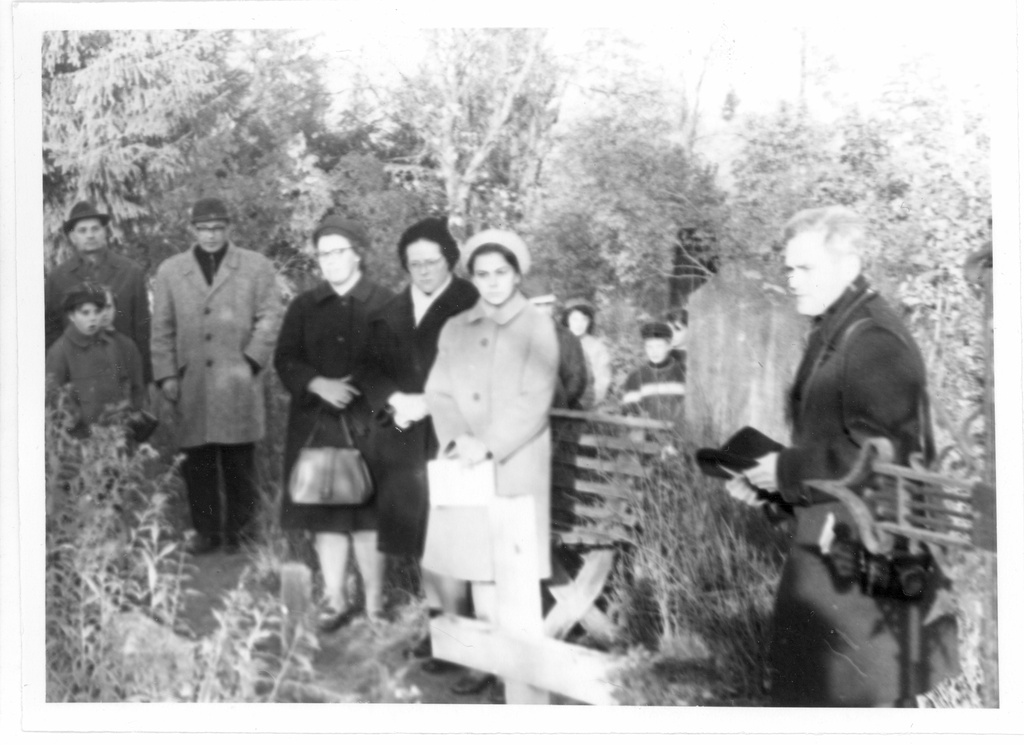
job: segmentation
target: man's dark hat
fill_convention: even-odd
[[[754,428],[748,426],[739,430],[720,448],[704,448],[697,450],[695,456],[698,466],[705,475],[728,480],[734,477],[722,467],[741,472],[757,465],[758,459],[769,453],[783,450],[783,445]]]
[[[334,234],[344,236],[354,245],[365,248],[370,244],[363,228],[359,223],[334,214],[329,214],[322,219],[313,232],[312,241],[314,246],[322,236]]]
[[[641,335],[642,339],[660,338],[668,340],[672,339],[672,331],[668,324],[661,322],[650,322],[644,324],[641,328]]]
[[[451,234],[445,217],[428,217],[414,224],[405,230],[398,241],[398,251],[401,264],[404,269],[408,269],[407,262],[407,250],[410,245],[420,240],[426,240],[437,244],[441,249],[442,254],[450,269],[456,265],[460,256],[459,248],[456,240]]]
[[[109,223],[110,219],[109,215],[98,211],[89,201],[80,201],[72,207],[69,217],[63,224],[63,229],[66,234],[70,233],[74,228],[78,221],[85,219],[98,219],[104,227]]]
[[[224,202],[217,198],[202,198],[195,202],[192,208],[191,217],[192,224],[196,224],[204,222],[219,221],[230,222],[230,217],[226,206]]]

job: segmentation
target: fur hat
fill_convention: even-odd
[[[104,227],[109,223],[110,219],[109,215],[98,211],[89,201],[80,201],[73,206],[68,218],[63,224],[64,233],[67,234],[71,232],[79,221],[85,219],[98,219]]]
[[[106,307],[107,302],[105,289],[99,285],[91,282],[85,282],[73,286],[64,296],[62,306],[65,313],[71,313],[83,304],[90,303],[95,304],[99,310]]]
[[[519,273],[524,276],[528,273],[531,263],[530,253],[524,241],[518,235],[511,231],[498,229],[489,229],[474,234],[466,243],[463,253],[464,259],[467,269],[475,251],[482,246],[488,244],[496,244],[505,248],[515,256],[519,265]]]
[[[362,226],[358,223],[344,218],[335,214],[329,214],[324,216],[313,232],[312,241],[314,246],[325,235],[338,235],[346,237],[355,247],[366,248],[370,245],[367,236]]]
[[[195,202],[192,208],[191,215],[191,222],[193,225],[204,222],[219,221],[230,222],[230,217],[226,206],[224,202],[217,198],[202,198]]]

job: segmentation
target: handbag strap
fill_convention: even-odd
[[[347,443],[334,447],[343,447],[354,448],[355,445],[351,430],[347,420],[348,418],[346,413],[343,409],[338,416],[341,431]],[[310,447],[318,427],[321,426],[322,419],[326,414],[322,400],[317,407],[316,420],[311,428],[308,436],[303,448]]]

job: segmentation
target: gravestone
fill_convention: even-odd
[[[785,396],[795,374],[809,328],[808,320],[796,313],[793,301],[785,288],[773,283],[757,270],[727,265],[691,296],[688,307],[689,319],[686,421],[689,429],[697,438],[720,444],[743,425],[753,426],[780,442],[787,443],[789,438],[785,415]]]

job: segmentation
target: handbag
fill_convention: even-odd
[[[294,504],[309,505],[357,506],[366,503],[373,492],[372,479],[366,462],[361,453],[354,446],[346,418],[343,414],[339,418],[340,426],[348,445],[340,447],[309,447],[319,419],[312,429],[306,446],[301,448],[289,478],[289,493]]]

